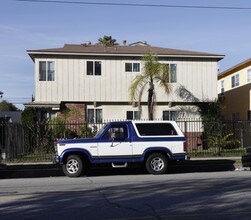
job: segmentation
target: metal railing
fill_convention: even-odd
[[[50,161],[51,157],[54,152],[54,145],[55,141],[63,139],[82,138],[93,137],[96,133],[105,123],[89,123],[77,121],[69,122],[55,123],[46,122],[27,125],[11,123],[4,123],[0,124],[0,154],[2,159],[6,161],[27,161],[31,162],[40,161]],[[192,157],[213,156],[239,156],[244,153],[246,147],[251,146],[251,121],[229,122],[209,122],[197,120],[177,120],[177,122],[187,139],[187,154]]]

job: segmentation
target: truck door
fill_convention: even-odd
[[[119,158],[120,156],[127,157],[132,157],[132,153],[133,149],[132,142],[130,141],[130,137],[128,129],[128,126],[125,124],[114,124],[116,125],[111,125],[111,127],[107,129],[107,130],[101,138],[101,140],[98,144],[98,153],[100,158],[104,157],[108,159],[107,157],[108,157],[115,158],[113,157]]]

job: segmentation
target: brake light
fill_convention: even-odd
[[[187,142],[185,142],[187,141],[183,142],[183,146],[184,152],[187,152]]]

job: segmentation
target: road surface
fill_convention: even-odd
[[[139,219],[219,219],[251,219],[251,171],[229,171],[227,172],[208,172],[175,174],[157,175],[157,176],[145,174],[130,174],[102,176],[103,175],[75,178],[70,178],[62,176],[56,177],[30,178],[8,179],[0,179],[0,220],[11,219],[41,219],[45,220],[54,219]]]

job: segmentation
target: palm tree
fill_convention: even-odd
[[[153,120],[154,106],[156,99],[155,85],[157,82],[159,86],[163,87],[164,90],[166,94],[170,93],[171,88],[168,82],[169,82],[169,73],[168,66],[164,64],[159,63],[158,60],[157,56],[153,55],[150,51],[149,53],[148,53],[142,58],[143,64],[143,72],[135,77],[132,84],[130,88],[130,98],[131,102],[134,102],[136,97],[138,98],[138,105],[140,112],[141,110],[140,105],[142,97],[143,92],[146,88],[148,84],[148,98],[147,102],[148,106],[148,116],[149,120]]]
[[[113,39],[112,36],[103,35],[105,36],[103,38],[99,38],[98,40],[98,44],[101,45],[111,44],[112,45],[116,45],[119,43],[116,43],[116,39]]]

